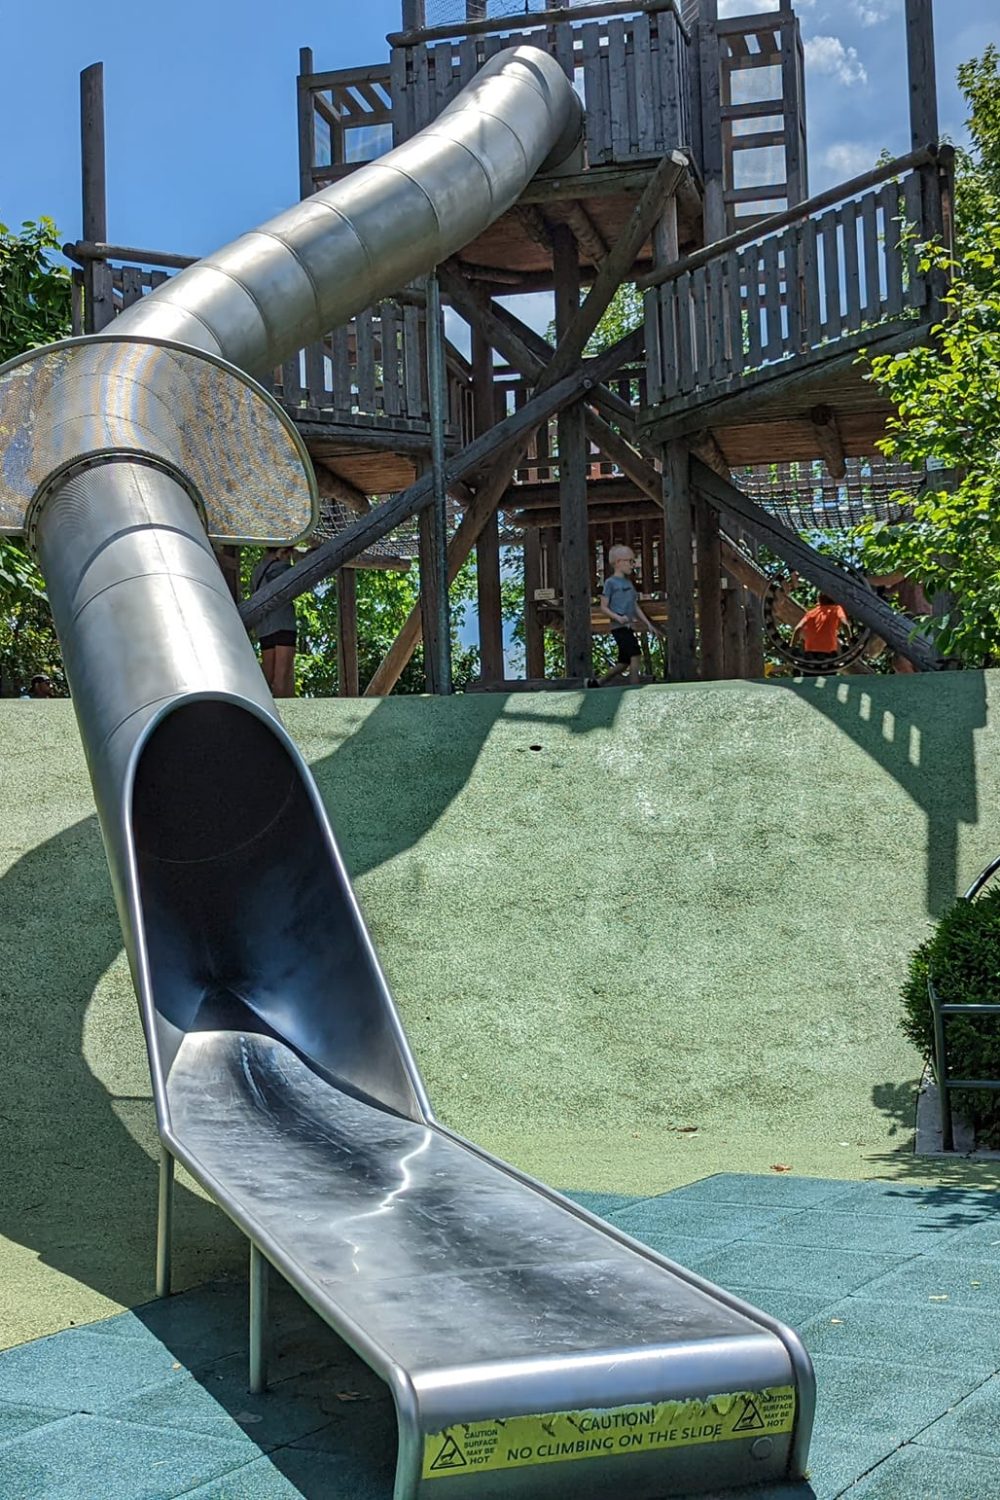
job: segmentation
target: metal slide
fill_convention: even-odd
[[[310,530],[316,499],[310,465],[290,421],[251,378],[462,246],[511,205],[539,167],[564,159],[579,135],[579,103],[555,61],[526,46],[496,56],[434,124],[400,148],[181,274],[96,337],[39,350],[0,370],[0,528],[27,534],[44,570],[91,775],[145,1033],[162,1148],[157,1286],[168,1291],[172,1165],[180,1160],[251,1241],[251,1381],[263,1384],[266,1275],[272,1264],[391,1387],[400,1425],[395,1500],[671,1495],[803,1474],[815,1401],[811,1363],[793,1332],[639,1245],[457,1136],[434,1119],[310,773],[278,717],[207,539],[290,541]]]

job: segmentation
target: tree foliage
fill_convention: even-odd
[[[0,223],[0,364],[26,351],[66,336],[70,330],[70,280],[68,272],[50,259],[60,242],[55,223],[44,217],[37,222],[26,221],[18,233]],[[35,673],[43,672],[51,677],[57,692],[63,687],[61,658],[41,575],[20,542],[0,537],[0,696],[19,696]]]
[[[918,264],[923,273],[946,272],[951,280],[945,298],[949,314],[927,345],[870,360],[870,376],[897,408],[881,447],[888,456],[952,472],[954,483],[933,485],[917,502],[912,521],[897,525],[875,524],[865,528],[864,566],[871,572],[884,574],[900,570],[923,585],[928,593],[951,595],[954,606],[931,625],[943,653],[974,667],[1000,663],[1000,66],[997,49],[990,45],[982,57],[961,65],[958,77],[969,108],[970,149],[956,154],[956,243],[953,257],[939,245],[921,247]]]

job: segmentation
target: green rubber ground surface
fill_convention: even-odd
[[[1000,744],[989,708],[1000,689],[997,678],[971,673],[922,678],[833,680],[802,685],[729,684],[555,695],[290,704],[287,722],[315,769],[438,1113],[449,1123],[536,1174],[570,1188],[648,1195],[718,1172],[769,1172],[774,1166],[826,1178],[886,1177],[994,1186],[995,1167],[939,1169],[910,1155],[917,1057],[896,1031],[897,993],[909,948],[1000,844]],[[68,703],[0,703],[0,1151],[0,1346],[142,1303],[150,1294],[155,1149],[145,1058],[75,723]],[[180,1192],[178,1281],[189,1286],[241,1265],[242,1245],[194,1191]]]

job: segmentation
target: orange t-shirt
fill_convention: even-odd
[[[838,647],[838,638],[839,626],[848,624],[848,618],[843,608],[837,604],[823,605],[817,604],[804,615],[800,623],[802,631],[804,649],[808,651],[836,653]]]

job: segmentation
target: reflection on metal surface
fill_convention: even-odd
[[[311,775],[278,719],[199,516],[212,502],[192,475],[199,455],[228,473],[243,462],[236,437],[190,405],[184,356],[158,348],[147,357],[167,373],[147,384],[145,357],[111,338],[70,356],[43,401],[47,415],[6,436],[11,472],[48,490],[34,517],[34,545],[45,575],[88,762],[148,1048],[158,1127],[166,1153],[182,1162],[251,1241],[251,1383],[265,1385],[267,1268],[273,1265],[390,1385],[400,1424],[394,1500],[435,1495],[443,1475],[449,1500],[629,1495],[631,1500],[803,1473],[814,1408],[811,1365],[795,1334],[596,1220],[439,1125],[432,1113]],[[348,197],[307,203],[184,275],[121,318],[114,332],[183,340],[257,370],[455,248],[509,204],[549,153],[563,150],[578,121],[571,88],[551,59],[523,48],[495,59],[431,129],[337,189]],[[596,1445],[583,1462],[480,1467],[447,1436],[431,1453],[426,1442],[463,1424],[633,1406],[794,1389],[794,1429],[728,1432],[724,1443],[682,1438],[642,1452]],[[170,1165],[160,1176],[159,1290],[169,1289]],[[17,452],[17,436],[44,457]]]

